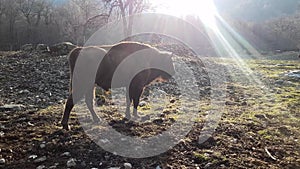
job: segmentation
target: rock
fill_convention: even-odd
[[[267,118],[265,114],[255,114],[254,116],[259,119],[266,120],[268,120],[268,116]]]
[[[204,134],[199,137],[199,141],[201,140],[202,144],[201,142],[200,146],[201,148],[205,148],[208,149],[215,145],[216,145],[216,140],[212,137],[205,134]],[[204,142],[202,142],[203,139]]]
[[[280,67],[287,66],[296,66],[293,64],[278,64],[274,66]]]
[[[131,163],[124,163],[124,165],[125,169],[131,169],[132,167]]]
[[[211,162],[207,163],[204,167],[204,169],[206,169],[211,167],[213,163],[209,163]]]
[[[99,98],[96,98],[96,102],[97,106],[101,106],[105,104],[106,102],[105,98],[102,94]]]
[[[46,161],[47,157],[46,159],[46,156],[44,156],[39,158],[38,158],[33,161],[34,163],[38,163]]]
[[[232,101],[227,101],[226,100],[225,105],[235,105],[236,103]]]
[[[144,115],[146,116],[142,116],[141,119],[142,122],[149,120],[150,120],[150,115]]]
[[[293,70],[295,71],[290,71],[290,72],[285,74],[285,76],[296,79],[300,79],[300,70]]]
[[[238,142],[236,138],[234,138],[230,141],[235,144]]]
[[[165,109],[164,108],[163,113],[167,115],[172,113],[172,111],[168,109]]]
[[[111,142],[107,139],[100,139],[101,142],[105,144]]]
[[[72,167],[76,166],[76,159],[72,158],[68,160],[67,163],[67,167]]]
[[[146,106],[147,103],[145,101],[141,101],[139,104],[140,107],[142,107]]]
[[[26,89],[24,90],[22,90],[17,93],[21,94],[26,94],[30,93],[30,91]]]
[[[247,104],[246,100],[245,102],[244,100],[241,104],[242,106],[246,106]]]
[[[45,165],[41,165],[36,168],[37,169],[45,169],[47,167]]]
[[[38,44],[36,47],[37,52],[42,52],[40,53],[49,52],[50,51],[49,47],[47,45],[43,44]]]
[[[175,103],[176,100],[175,99],[171,99],[170,102],[171,103]]]
[[[278,128],[278,131],[286,136],[288,136],[292,135],[292,131],[287,127],[286,126],[282,126]]]
[[[5,134],[3,131],[0,131],[0,137],[3,137]]]
[[[6,160],[4,158],[0,158],[0,165],[5,164]]]
[[[43,142],[41,145],[40,143],[40,148],[42,148],[42,149],[46,147],[46,146]]]
[[[226,165],[222,164],[219,166],[222,168],[227,168]]]
[[[69,152],[63,152],[65,153],[61,154],[61,156],[70,157],[71,155],[71,153]]]
[[[34,126],[35,125],[31,122],[26,123],[30,126]]]
[[[153,123],[158,124],[162,124],[164,122],[164,118],[158,118],[160,119],[155,119],[154,118]]]
[[[34,50],[34,45],[32,44],[26,44],[22,46],[21,46],[20,50],[28,52],[30,52]]]
[[[31,155],[27,158],[30,159],[32,159],[33,160],[37,158],[39,156],[35,155]]]
[[[282,80],[276,80],[275,83],[277,85],[283,85],[284,81]]]
[[[12,111],[21,110],[25,108],[25,106],[21,104],[5,104],[7,105],[0,106],[0,111]]]
[[[48,169],[56,169],[59,164],[60,163],[55,163],[54,165],[49,167]]]
[[[157,166],[156,169],[161,169],[161,167],[159,166]]]
[[[80,164],[81,166],[85,168],[86,166],[86,162],[84,161],[83,160]]]
[[[50,47],[50,51],[52,54],[61,55],[66,55],[73,49],[77,47],[77,46],[69,42],[61,42],[63,43],[54,44],[54,45]]]

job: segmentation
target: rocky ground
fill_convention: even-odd
[[[202,168],[300,168],[300,144],[299,140],[300,114],[300,94],[299,85],[300,81],[296,73],[300,68],[299,59],[284,60],[284,57],[275,60],[271,58],[243,60],[249,70],[237,63],[232,59],[202,58],[203,64],[192,58],[182,58],[185,52],[175,46],[173,50],[177,50],[178,60],[183,60],[193,71],[201,98],[196,101],[180,97],[172,85],[175,81],[148,87],[142,99],[142,103],[139,109],[147,118],[141,121],[123,121],[123,109],[119,110],[116,104],[108,100],[108,96],[98,94],[98,98],[105,98],[105,104],[97,108],[101,110],[100,116],[116,130],[125,135],[143,138],[148,138],[163,132],[179,121],[190,123],[186,114],[198,107],[197,116],[194,120],[192,130],[175,146],[162,154],[152,157],[135,159],[119,156],[113,153],[106,151],[97,145],[94,138],[87,135],[88,131],[103,133],[107,129],[100,124],[87,127],[85,122],[90,123],[88,112],[84,112],[81,107],[75,108],[70,119],[71,131],[62,130],[59,124],[68,93],[69,79],[69,70],[66,56],[51,56],[47,54],[16,52],[0,52],[0,123],[0,168],[108,168]],[[226,96],[223,101],[225,105],[222,109],[223,113],[220,120],[212,123],[217,125],[214,133],[203,143],[199,144],[198,140],[210,121],[206,118],[214,108],[211,104],[211,94],[212,87],[209,83],[209,76],[217,75],[219,71],[225,73],[227,82],[218,86],[224,89]],[[161,86],[161,90],[165,91],[164,100],[153,101],[149,100],[152,90]],[[103,141],[107,141],[103,138],[97,138]],[[180,109],[183,105],[187,109]]]

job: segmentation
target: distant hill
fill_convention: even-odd
[[[220,13],[228,15],[233,18],[246,21],[257,22],[265,21],[267,20],[294,14],[300,7],[300,0],[214,0],[215,3]]]
[[[228,20],[229,23],[238,33],[240,35],[244,38],[259,51],[289,51],[294,50],[292,51],[298,50],[297,46],[296,39],[290,38],[289,34],[295,31],[288,32],[288,33],[281,30],[278,28],[285,27],[290,27],[292,26],[283,25],[286,23],[281,23],[278,25],[279,22],[275,21],[269,21],[257,23],[251,23],[233,20]]]

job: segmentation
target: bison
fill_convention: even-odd
[[[163,52],[149,45],[136,42],[122,42],[117,44],[104,46],[79,47],[72,50],[69,55],[69,60],[71,75],[70,93],[66,103],[64,112],[61,123],[64,129],[69,130],[68,121],[71,110],[78,100],[78,98],[85,96],[85,101],[88,108],[91,113],[94,122],[98,122],[100,120],[93,109],[94,85],[95,84],[107,91],[111,88],[126,87],[126,118],[131,119],[130,110],[130,106],[133,101],[133,113],[134,117],[138,117],[137,108],[139,104],[139,99],[143,92],[144,88],[152,82],[158,80],[165,81],[171,78],[175,73],[173,64],[170,52]],[[112,86],[113,77],[116,70],[121,68],[121,73],[120,77],[126,77],[135,72],[130,72],[141,64],[146,65],[147,69],[142,70],[135,74],[129,84],[122,83]],[[139,54],[140,51],[148,51],[142,55],[149,55],[147,56],[139,56],[143,59],[138,59],[130,60],[130,66],[122,67],[120,65],[127,57],[135,54]],[[83,68],[74,69],[77,60],[81,58],[81,64]],[[163,71],[154,67],[157,64],[161,64],[169,71]],[[72,86],[78,83],[71,83],[74,81],[80,81],[83,86]],[[73,101],[74,94],[76,94],[77,99]],[[86,71],[81,72],[83,69]]]

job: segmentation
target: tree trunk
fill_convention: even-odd
[[[127,39],[128,36],[127,31],[128,26],[127,28],[127,23],[125,11],[124,5],[122,1],[123,0],[119,0],[119,4],[122,18],[123,24],[123,29],[124,35]]]
[[[132,36],[132,32],[133,22],[132,13],[133,15],[133,2],[134,1],[130,0],[129,5],[129,18],[127,30],[127,36]],[[129,40],[131,39],[130,37]]]

